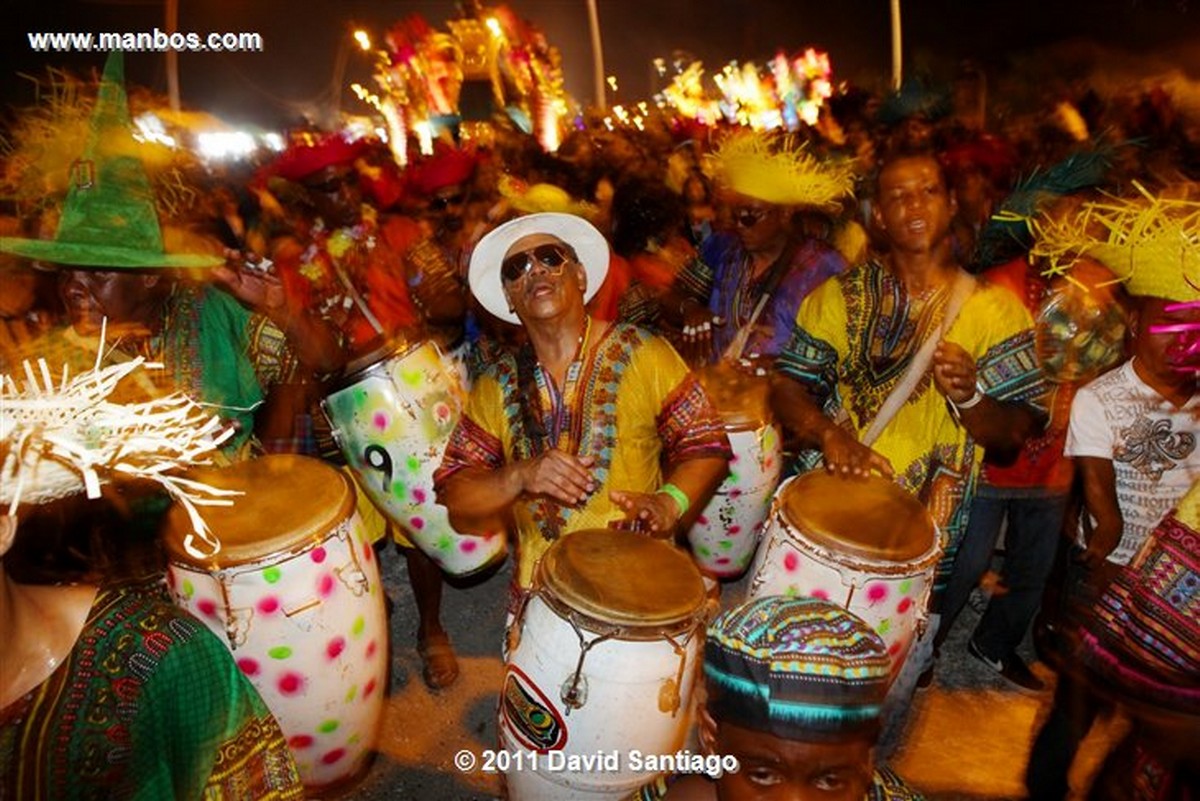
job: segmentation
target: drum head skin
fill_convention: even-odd
[[[686,553],[663,541],[630,532],[609,529],[575,531],[557,541],[543,556],[538,568],[541,585],[569,607],[597,620],[614,624],[640,627],[663,626],[687,620],[705,603],[705,589],[699,571]]]
[[[879,561],[908,562],[927,554],[937,544],[936,528],[928,512],[920,501],[893,482],[875,475],[867,478],[843,478],[820,470],[802,475],[788,485],[781,502],[781,512],[789,523],[806,537],[830,551]]]
[[[734,430],[755,430],[773,419],[769,403],[770,383],[768,377],[751,375],[723,361],[698,370],[696,375],[714,407],[728,428]]]
[[[354,496],[349,479],[338,470],[317,459],[297,455],[279,454],[246,461],[227,468],[204,467],[187,471],[186,477],[220,488],[242,491],[243,495],[232,497],[232,506],[207,506],[200,511],[222,548],[215,556],[202,560],[191,557],[183,548],[184,537],[193,530],[185,508],[177,504],[167,514],[164,533],[164,545],[173,560],[191,564],[214,565],[224,567],[248,563],[326,535],[353,512]]]

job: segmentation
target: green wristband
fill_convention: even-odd
[[[672,498],[677,504],[680,510],[679,516],[681,517],[686,514],[691,504],[690,498],[685,492],[675,485],[670,483],[664,483],[657,491],[657,493],[665,494]]]

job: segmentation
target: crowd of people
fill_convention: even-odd
[[[362,483],[384,471],[387,491],[425,493],[399,484],[400,466],[346,453],[320,401],[367,357],[433,342],[463,393],[432,486],[459,534],[509,538],[514,556],[510,623],[517,626],[544,557],[563,538],[613,526],[687,546],[686,535],[738,462],[720,413],[698,375],[716,364],[769,384],[771,415],[782,431],[787,475],[822,469],[849,482],[882,475],[919,500],[937,529],[940,552],[918,634],[894,670],[878,634],[848,611],[821,599],[720,599],[720,581],[707,583],[720,614],[709,627],[695,735],[709,753],[737,755],[743,771],[717,779],[661,776],[642,797],[756,799],[796,787],[838,798],[917,798],[883,763],[903,742],[911,699],[935,672],[947,634],[976,587],[989,599],[968,654],[1026,693],[1046,690],[1017,649],[1032,629],[1057,682],[1050,716],[1031,739],[1027,784],[1031,798],[1064,798],[1074,751],[1101,709],[1121,707],[1135,722],[1092,788],[1095,798],[1192,798],[1200,776],[1193,745],[1200,725],[1200,563],[1197,513],[1200,334],[1200,206],[1191,200],[1194,148],[1169,100],[1154,94],[1132,109],[1088,95],[1058,110],[1076,125],[980,131],[910,89],[875,102],[861,92],[837,98],[814,129],[786,134],[657,118],[640,131],[583,119],[552,154],[500,117],[488,142],[460,142],[453,127],[402,169],[382,142],[337,132],[297,131],[284,152],[248,171],[196,177],[196,204],[164,215],[133,143],[118,55],[101,80],[89,137],[61,198],[14,198],[0,244],[0,370],[16,379],[142,360],[161,365],[123,380],[110,402],[131,404],[182,392],[220,419],[212,460],[227,465],[281,452],[333,462]],[[294,798],[300,782],[276,723],[215,639],[161,597],[163,564],[155,559],[162,494],[106,491],[105,513],[55,513],[63,499],[21,500],[19,486],[36,482],[41,436],[4,422],[3,482],[19,482],[0,527],[0,617],[11,642],[0,687],[0,797],[93,797],[97,787],[135,796]],[[394,539],[404,555],[420,615],[417,646],[429,687],[451,693],[460,668],[439,614],[444,569],[421,545],[421,521],[390,518],[357,498],[377,546]],[[189,716],[226,708],[226,729],[200,733]],[[67,458],[92,496],[87,442]],[[158,681],[219,690],[204,698],[153,689]],[[114,722],[73,713],[85,696]],[[139,646],[118,643],[114,620],[137,631]],[[141,720],[197,735],[182,745]],[[991,564],[1002,531],[1004,560]]]

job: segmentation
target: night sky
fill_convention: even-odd
[[[457,8],[451,0],[311,0],[180,0],[180,29],[199,31],[258,31],[265,39],[265,52],[242,54],[181,54],[180,68],[183,102],[232,121],[277,126],[329,100],[339,47],[347,47],[344,86],[355,80],[369,82],[369,59],[354,48],[349,32],[358,24],[378,35],[390,22],[417,12],[438,28]],[[869,85],[885,81],[890,69],[889,2],[881,0],[598,0],[608,73],[617,75],[620,92],[611,102],[644,100],[652,90],[652,60],[682,50],[701,58],[710,69],[734,58],[762,62],[780,48],[791,51],[814,45],[830,52],[836,78]],[[1091,41],[1131,58],[1178,66],[1193,78],[1200,77],[1200,4],[1179,0],[903,0],[906,72],[919,68],[936,74],[969,57],[1001,73],[1020,55],[1061,42]],[[162,5],[152,0],[8,0],[2,36],[0,102],[11,108],[31,102],[31,85],[16,73],[41,74],[49,64],[86,71],[103,63],[102,55],[33,54],[25,35],[28,30],[136,31],[162,27]],[[540,26],[564,54],[568,90],[580,100],[592,100],[591,56],[585,0],[513,0],[511,7]],[[126,68],[132,80],[166,92],[162,54],[128,55]],[[341,103],[347,110],[364,110],[348,92]]]

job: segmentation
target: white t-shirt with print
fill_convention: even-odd
[[[1195,395],[1181,408],[1177,408],[1139,378],[1131,360],[1079,389],[1073,401],[1065,449],[1065,455],[1103,458],[1113,462],[1118,503],[1124,524],[1120,542],[1107,559],[1113,563],[1126,565],[1153,529],[1200,476],[1200,448],[1197,443],[1200,426],[1200,395]],[[1081,529],[1079,543],[1084,545]]]

